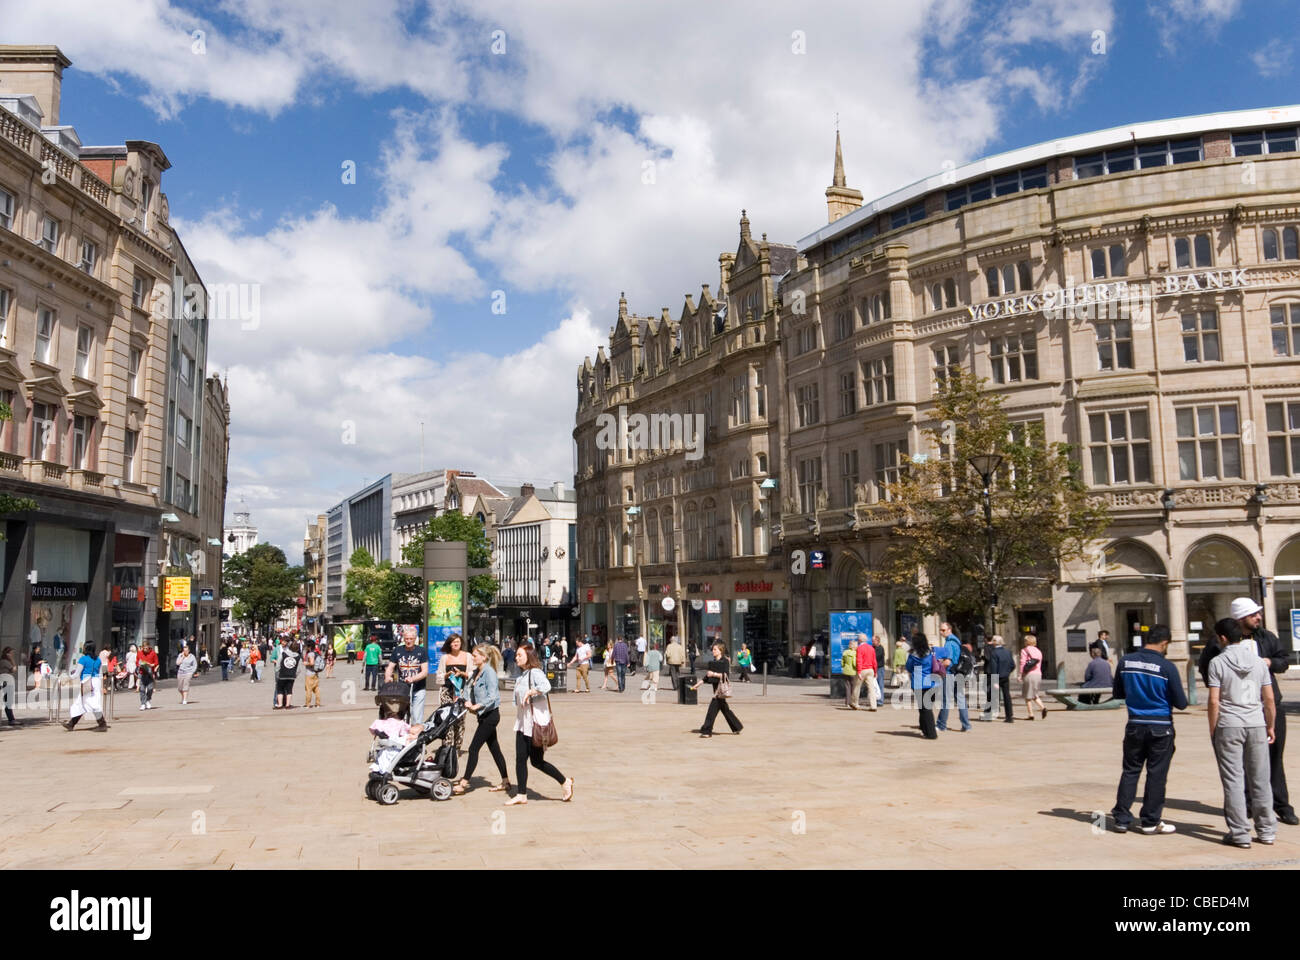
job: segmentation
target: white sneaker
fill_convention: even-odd
[[[140,711],[144,711],[146,709],[146,705],[145,704],[141,704],[139,708]]]
[[[1156,826],[1143,826],[1140,828],[1142,833],[1147,835],[1164,834],[1171,834],[1177,831],[1174,825],[1162,821]]]

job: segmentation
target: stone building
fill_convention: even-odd
[[[578,531],[578,595],[583,629],[603,638],[639,635],[662,642],[683,631],[702,648],[719,638],[734,650],[747,641],[759,660],[774,660],[787,649],[789,584],[771,535],[781,461],[780,358],[775,300],[777,283],[794,266],[795,248],[752,237],[749,218],[742,212],[737,250],[720,255],[720,284],[716,295],[704,284],[698,300],[688,294],[676,319],[666,307],[658,317],[634,315],[622,297],[608,343],[579,367],[576,422]]]
[[[1066,664],[1073,681],[1080,677],[1088,643],[1102,627],[1126,650],[1156,622],[1173,627],[1173,657],[1193,655],[1234,595],[1262,599],[1269,627],[1289,640],[1292,611],[1300,609],[1300,215],[1299,107],[1284,107],[1134,124],[1010,151],[928,178],[860,207],[840,189],[828,190],[828,223],[799,242],[800,264],[781,283],[780,326],[789,449],[781,464],[784,549],[827,550],[828,568],[796,578],[792,602],[796,635],[826,629],[829,609],[871,609],[881,634],[891,640],[911,624],[892,589],[863,579],[884,550],[890,529],[886,484],[917,455],[938,456],[927,436],[937,386],[953,366],[987,379],[1003,396],[1013,422],[1041,422],[1048,441],[1074,444],[1088,484],[1112,511],[1112,526],[1092,561],[1062,569],[1002,600],[1002,633],[1036,632],[1051,664]]]

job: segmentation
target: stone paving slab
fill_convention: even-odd
[[[117,718],[106,734],[36,722],[0,735],[6,774],[0,781],[0,869],[85,867],[215,869],[546,867],[683,869],[777,867],[1176,869],[1247,867],[1290,870],[1300,866],[1300,829],[1283,826],[1275,847],[1222,848],[1221,793],[1202,706],[1180,715],[1165,818],[1180,830],[1169,838],[1094,832],[1096,814],[1113,806],[1125,717],[1121,711],[1067,712],[1053,706],[1046,720],[1005,724],[975,722],[971,731],[923,741],[912,709],[851,712],[831,703],[816,682],[738,685],[733,705],[746,729],[701,741],[694,733],[708,705],[678,706],[667,689],[645,704],[634,681],[626,692],[554,696],[560,743],[547,757],[576,782],[574,803],[561,803],[560,785],[532,770],[529,805],[507,808],[485,788],[499,776],[484,752],[470,793],[439,803],[405,790],[396,806],[382,807],[363,796],[373,697],[360,689],[361,669],[338,664],[335,679],[322,681],[324,708],[271,711],[271,685],[199,677],[191,706],[181,708],[167,688],[155,694],[156,710],[139,712],[134,694],[119,693]],[[1299,677],[1282,681],[1285,700],[1300,703]],[[502,729],[502,744],[513,779],[513,734]]]

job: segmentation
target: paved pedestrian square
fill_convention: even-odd
[[[375,868],[379,867],[804,868],[1288,868],[1300,864],[1300,827],[1281,826],[1275,847],[1224,848],[1221,796],[1202,705],[1180,715],[1165,816],[1179,831],[1170,837],[1095,831],[1095,814],[1114,805],[1124,711],[1073,713],[1054,707],[1046,720],[1007,724],[975,721],[971,731],[921,740],[911,708],[854,713],[828,701],[825,683],[802,681],[735,686],[734,709],[745,725],[742,735],[695,736],[707,705],[679,706],[669,689],[644,704],[636,674],[625,692],[553,696],[560,742],[546,757],[577,782],[573,803],[560,802],[560,785],[532,771],[529,805],[509,808],[485,788],[498,776],[485,750],[477,788],[442,803],[405,791],[396,806],[383,807],[362,795],[374,702],[361,688],[361,668],[338,664],[335,678],[322,681],[324,708],[271,711],[272,686],[237,677],[223,684],[216,670],[195,683],[192,706],[181,706],[170,682],[156,692],[154,711],[139,713],[135,692],[117,693],[116,719],[107,733],[32,723],[18,730],[0,729],[5,775],[0,784],[0,868]],[[501,743],[514,777],[507,702]],[[1281,684],[1288,704],[1300,703],[1299,677]]]

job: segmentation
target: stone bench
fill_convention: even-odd
[[[1066,706],[1067,710],[1088,710],[1115,709],[1125,705],[1125,700],[1113,698],[1111,688],[1067,687],[1069,688],[1042,689],[1041,693],[1051,696]],[[1110,698],[1094,704],[1082,702],[1079,698],[1086,695],[1099,695]]]

